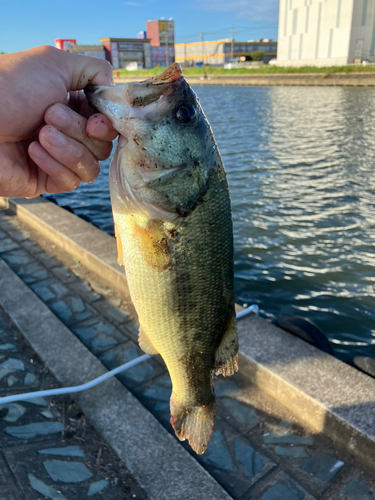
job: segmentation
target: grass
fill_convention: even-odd
[[[312,66],[296,67],[285,67],[265,66],[255,69],[241,68],[229,70],[219,67],[208,66],[183,69],[183,74],[187,76],[192,75],[197,75],[201,76],[204,72],[208,75],[258,74],[291,74],[322,73],[326,74],[343,73],[375,73],[375,66],[347,65],[349,66],[341,66],[319,67]],[[158,74],[162,71],[162,68],[152,68],[154,69],[149,69],[134,71],[128,71],[124,69],[116,70],[120,72],[120,76],[150,76]]]

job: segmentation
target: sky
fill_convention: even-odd
[[[75,38],[78,44],[100,44],[99,39],[108,37],[137,38],[138,32],[146,29],[146,21],[152,19],[173,18],[175,22],[175,38],[177,43],[200,41],[202,31],[205,41],[231,37],[233,27],[235,40],[242,41],[261,38],[271,38],[277,41],[278,11],[279,0],[111,0],[16,0],[10,0],[3,5],[0,23],[0,51],[8,53],[24,50],[43,44],[54,45],[55,38]]]

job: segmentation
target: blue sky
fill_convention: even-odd
[[[98,44],[100,38],[111,37],[137,37],[137,33],[145,28],[145,24],[148,19],[173,18],[175,22],[175,30],[176,42],[192,42],[200,40],[199,32],[204,32],[206,41],[231,37],[231,28],[235,27],[235,40],[242,40],[262,38],[277,39],[278,7],[278,0],[107,0],[9,0],[3,5],[0,23],[0,50],[8,53],[27,49],[42,44],[53,45],[55,38],[76,38],[78,44]]]

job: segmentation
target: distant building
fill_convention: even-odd
[[[323,66],[351,64],[365,60],[375,62],[375,0],[280,0],[277,65],[282,66],[301,66],[308,65]]]
[[[223,65],[231,62],[232,58],[246,61],[250,61],[252,52],[264,51],[263,62],[267,63],[271,59],[276,57],[277,49],[277,42],[267,39],[256,41],[240,42],[234,41],[232,46],[232,39],[223,40],[175,44],[176,58],[176,62],[189,64],[200,63],[211,65]]]
[[[99,58],[102,59],[106,59],[105,54],[104,47],[101,45],[77,45],[77,44],[69,47],[64,50],[80,55],[81,55]]]
[[[174,62],[175,62],[174,28],[174,21],[171,19],[167,20],[157,20],[147,21],[146,25],[147,33],[147,38],[150,40],[152,65],[154,67],[158,65],[161,66],[168,66]]]
[[[74,45],[76,45],[76,39],[61,39],[59,38],[55,40],[55,47],[61,50],[66,50]]]
[[[114,38],[106,38],[100,40],[103,45],[106,59],[112,64],[115,69],[124,68],[130,63],[137,63],[144,68],[152,68],[150,43],[150,39]]]

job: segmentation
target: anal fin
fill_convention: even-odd
[[[139,331],[138,340],[140,348],[147,354],[151,356],[154,355],[159,354],[151,342],[149,338],[142,328],[142,326],[140,326]]]
[[[222,338],[220,343],[215,352],[215,360],[214,369],[215,375],[221,374],[224,376],[229,376],[238,371],[238,339],[236,327],[236,320],[234,311],[229,319],[226,330]]]

